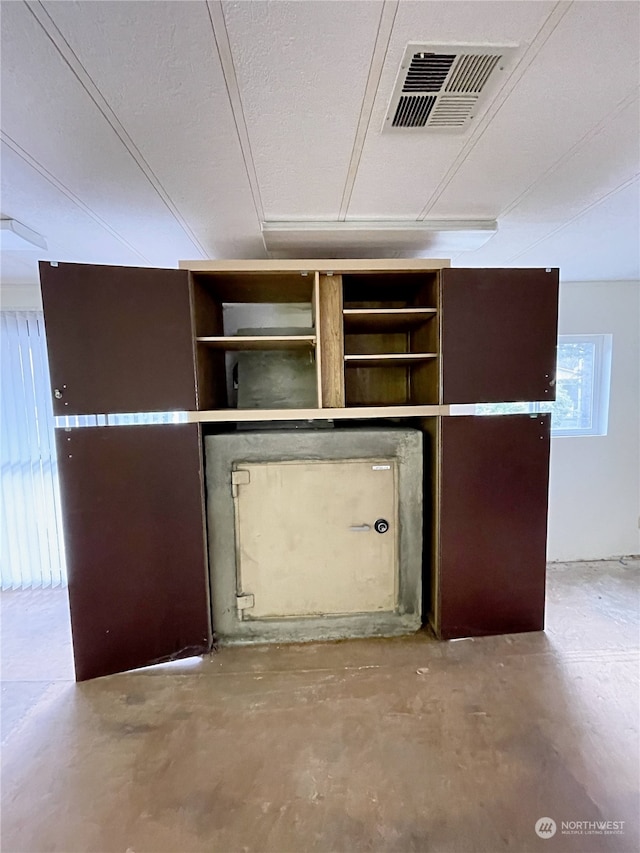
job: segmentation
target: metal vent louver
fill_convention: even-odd
[[[384,129],[414,129],[456,131],[464,130],[480,108],[488,102],[488,94],[496,89],[496,78],[504,79],[496,70],[504,71],[516,48],[504,46],[443,46],[412,44],[407,46],[385,120]]]
[[[480,93],[501,57],[499,54],[490,55],[475,55],[471,54],[459,56],[451,75],[445,87],[445,91],[463,93]]]
[[[471,116],[478,99],[476,95],[455,95],[451,96],[445,95],[438,99],[437,105],[430,122],[430,127],[447,127],[456,128],[463,127]]]
[[[393,121],[393,127],[424,127],[429,117],[429,115],[436,101],[436,96],[404,95],[399,99],[398,106]]]
[[[447,55],[440,55],[428,53],[416,53],[412,58],[403,86],[403,92],[435,92],[440,91],[456,58],[455,54]]]

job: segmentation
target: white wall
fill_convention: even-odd
[[[640,553],[639,517],[640,513],[640,282],[613,282],[565,283],[561,285],[559,334],[613,334],[609,426],[607,436],[557,437],[552,439],[548,556],[550,560],[599,559]]]
[[[39,284],[13,284],[4,282],[0,284],[0,309],[5,310],[42,310],[42,303]]]

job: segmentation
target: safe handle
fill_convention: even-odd
[[[367,524],[364,524],[360,525],[352,525],[349,529],[354,532],[366,532],[371,530],[371,526]]]

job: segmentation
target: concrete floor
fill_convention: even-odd
[[[483,853],[539,851],[638,851],[639,778],[638,591],[640,560],[551,566],[547,633],[439,643],[425,636],[297,646],[230,648],[210,657],[74,685],[65,592],[5,593],[2,597],[2,852],[129,853],[372,851]],[[562,821],[624,821],[623,834],[562,834]],[[555,837],[541,840],[533,828],[542,816],[556,820]]]

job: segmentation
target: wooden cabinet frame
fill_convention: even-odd
[[[425,437],[424,518],[425,612],[440,638],[540,629],[544,619],[544,572],[548,474],[549,415],[450,418],[450,404],[554,400],[558,270],[450,270],[448,260],[404,260],[184,261],[176,271],[41,262],[41,281],[56,415],[181,411],[188,424],[66,430],[58,433],[66,537],[71,559],[72,620],[78,679],[207,649],[212,641],[209,622],[210,602],[205,577],[204,522],[201,423],[223,432],[242,422],[385,419],[409,418],[405,425],[420,426]],[[240,409],[228,406],[225,354],[245,350],[297,350],[315,352],[316,406],[308,408]],[[295,333],[225,335],[224,304],[296,303],[309,305],[313,325]],[[483,538],[474,543],[473,514],[483,517]],[[181,597],[174,571],[189,579],[187,595]],[[118,613],[118,596],[126,594],[140,597]],[[476,610],[460,595],[466,588],[480,605]],[[132,545],[122,549],[119,527],[125,528]],[[518,564],[518,578],[509,573],[509,564]],[[174,542],[191,543],[173,553]],[[485,571],[489,590],[477,575]],[[157,544],[148,545],[157,526]],[[497,547],[484,547],[492,535]],[[172,486],[181,483],[182,497]]]

